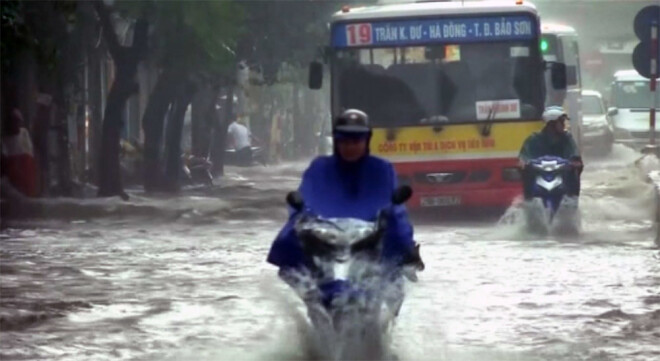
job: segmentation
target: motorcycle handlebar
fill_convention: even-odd
[[[392,193],[391,202],[393,206],[404,204],[407,201],[412,197],[413,191],[411,187],[407,185],[403,185],[396,188]],[[292,191],[287,194],[286,199],[287,204],[297,211],[302,211],[305,207],[304,200],[301,193],[297,191]]]

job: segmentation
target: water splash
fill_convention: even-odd
[[[283,277],[298,297],[304,301],[308,321],[304,328],[296,321],[298,331],[305,330],[306,334],[301,338],[307,346],[308,356],[312,359],[351,360],[377,359],[382,360],[394,359],[391,347],[391,334],[394,319],[403,299],[403,279],[399,277],[392,281],[383,277],[384,271],[381,266],[372,262],[357,260],[351,264],[350,277],[350,289],[343,290],[334,295],[328,308],[322,304],[320,291],[316,285],[318,280],[307,271],[286,273]],[[301,319],[296,315],[296,319]]]
[[[578,222],[583,226],[580,238],[584,240],[589,238],[608,239],[608,233],[601,230],[614,226],[633,231],[649,229],[655,205],[653,187],[648,181],[648,174],[651,170],[660,169],[660,163],[657,158],[650,156],[643,156],[633,150],[623,146],[616,146],[611,156],[605,159],[597,159],[587,160],[585,170],[582,176],[582,191],[579,202],[579,212],[576,216],[582,218]],[[536,233],[530,231],[529,219],[526,215],[525,204],[521,199],[516,199],[498,222],[498,231],[500,236],[521,239],[533,238]],[[561,230],[556,229],[551,233],[562,234]]]

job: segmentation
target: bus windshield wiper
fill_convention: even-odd
[[[493,120],[494,120],[498,112],[497,106],[497,103],[495,103],[491,106],[487,119],[484,121],[483,126],[480,130],[481,135],[485,137],[490,136],[491,130],[493,124]]]

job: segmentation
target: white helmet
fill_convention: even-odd
[[[566,116],[566,119],[568,119],[568,116],[562,107],[558,106],[550,106],[545,109],[542,116],[544,122],[546,123],[557,120],[562,116]]]

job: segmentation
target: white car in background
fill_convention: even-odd
[[[583,145],[586,151],[591,151],[595,154],[604,155],[610,153],[614,142],[614,137],[612,127],[612,122],[609,116],[602,98],[602,96],[599,92],[591,90],[582,90],[582,129],[583,133],[582,137]]]
[[[644,78],[634,70],[622,70],[615,73],[611,91],[612,95],[611,104],[612,108],[608,109],[608,113],[612,120],[612,125],[615,138],[615,142],[623,144],[638,150],[649,144],[650,136],[650,108],[653,104],[653,100],[648,79]],[[656,138],[660,140],[660,121],[656,121],[655,132]],[[656,109],[656,119],[660,119],[660,109]]]

